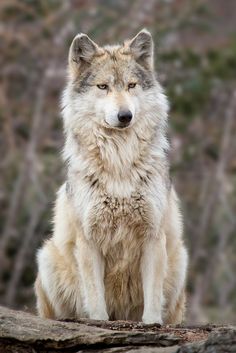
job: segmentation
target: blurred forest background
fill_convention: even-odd
[[[81,31],[87,33],[100,44],[118,42],[134,35],[145,26],[152,31],[156,45],[156,70],[171,102],[170,125],[172,177],[181,198],[185,222],[185,234],[190,254],[190,262],[188,286],[188,321],[193,322],[236,322],[236,107],[236,0],[230,0],[103,0],[99,1],[93,0],[0,0],[0,146],[1,150],[0,169],[0,304],[25,310],[34,311],[33,283],[36,275],[35,253],[42,241],[50,235],[52,210],[57,189],[64,178],[64,170],[60,155],[63,143],[63,136],[59,105],[60,95],[65,83],[68,48],[74,35]]]

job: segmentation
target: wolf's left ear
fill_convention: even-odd
[[[145,29],[142,29],[129,43],[129,47],[131,51],[131,52],[134,56],[135,60],[141,65],[148,69],[153,69],[153,41],[151,33]]]
[[[96,43],[91,40],[86,34],[80,33],[73,40],[69,50],[69,67],[72,71],[72,73],[80,71],[83,66],[83,64],[90,64],[94,57],[97,55],[101,54],[101,50]]]

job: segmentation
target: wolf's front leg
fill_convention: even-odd
[[[148,239],[144,246],[141,265],[141,271],[143,288],[144,298],[144,310],[142,319],[144,323],[158,323],[162,324],[162,311],[164,298],[163,297],[163,285],[167,270],[167,265],[166,242],[165,235],[161,234],[158,238],[154,237]]]
[[[104,278],[104,261],[101,254],[100,254],[99,250],[94,242],[86,240],[87,239],[81,237],[77,240],[76,245],[75,256],[77,261],[82,288],[81,288],[83,296],[84,308],[88,315],[90,319],[107,320],[108,318],[105,299]]]

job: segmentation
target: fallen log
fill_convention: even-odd
[[[142,323],[126,321],[102,321],[83,319],[75,322],[69,321],[58,321],[43,319],[25,312],[11,310],[4,307],[0,307],[0,353],[37,353],[76,352],[80,353],[91,352],[103,352],[110,353],[114,352],[147,353],[171,353],[236,352],[236,328],[232,326],[218,326],[214,325],[192,326],[161,326],[157,324],[151,325],[146,325]]]

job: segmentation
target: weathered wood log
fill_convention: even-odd
[[[231,326],[217,326],[211,325],[194,327],[175,326],[146,325],[135,322],[119,321],[113,322],[82,319],[77,322],[46,320],[24,312],[14,311],[0,306],[0,353],[37,353],[76,352],[80,353],[91,352],[103,352],[110,353],[114,352],[147,353],[186,353],[219,352],[236,352],[236,328]]]

